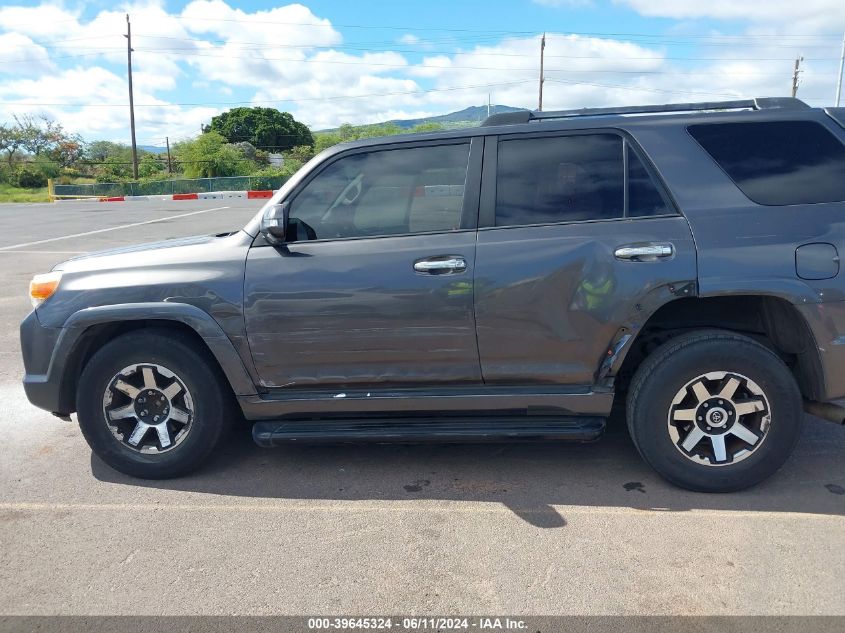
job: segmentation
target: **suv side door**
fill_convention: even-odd
[[[486,140],[476,265],[475,299],[479,352],[485,384],[593,386],[645,319],[661,304],[678,296],[690,296],[695,293],[696,253],[689,226],[655,178],[653,169],[629,136],[617,130],[603,129],[592,131],[554,132],[502,135]]]
[[[257,372],[264,387],[294,389],[407,386],[481,383],[472,300],[477,216],[483,138],[395,143],[349,150],[324,161],[287,197],[290,204],[289,242],[278,248],[256,241],[247,258],[244,289],[246,332]]]

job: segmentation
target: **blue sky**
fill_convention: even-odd
[[[556,108],[787,95],[795,55],[804,55],[799,95],[814,105],[832,104],[845,19],[840,0],[774,0],[748,4],[733,0],[557,0],[461,1],[430,0],[360,1],[315,0],[298,3],[222,0],[111,2],[5,2],[0,8],[0,123],[18,113],[45,113],[87,139],[127,140],[128,119],[124,29],[126,11],[132,16],[138,142],[152,145],[193,135],[215,114],[235,105],[261,104],[287,110],[316,129],[340,125],[439,114],[486,102],[489,93],[495,103],[536,108],[539,36],[547,31],[545,107]]]

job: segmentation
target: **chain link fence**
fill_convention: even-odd
[[[107,197],[130,196],[163,195],[225,191],[259,190],[263,191],[279,189],[288,178],[281,176],[241,176],[229,177],[168,180],[161,180],[140,182],[73,184],[69,185],[54,184],[54,196],[58,198],[67,197]]]

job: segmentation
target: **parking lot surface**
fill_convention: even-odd
[[[92,455],[74,422],[61,421],[27,404],[20,382],[23,371],[16,327],[30,309],[26,289],[31,276],[75,255],[109,247],[240,228],[261,207],[261,201],[210,200],[187,202],[64,203],[49,205],[0,205],[0,264],[4,291],[0,297],[0,431],[4,440],[0,458],[0,614],[100,614],[414,614],[845,614],[845,429],[809,417],[798,450],[782,471],[753,490],[727,495],[698,494],[679,490],[661,480],[640,460],[618,419],[601,442],[580,446],[550,444],[294,446],[270,451],[253,446],[246,426],[234,434],[222,454],[193,476],[162,482],[135,480],[115,472]]]

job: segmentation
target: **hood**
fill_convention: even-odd
[[[56,265],[53,270],[70,272],[113,268],[142,267],[151,265],[192,261],[198,263],[203,261],[216,259],[222,248],[234,246],[252,238],[242,231],[230,233],[177,238],[98,251],[74,257]]]

